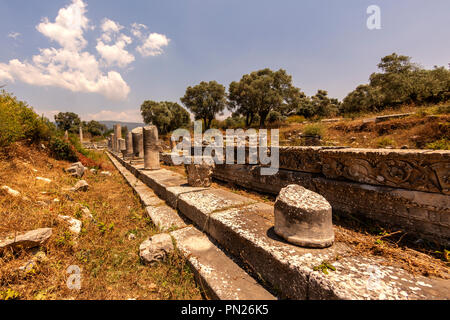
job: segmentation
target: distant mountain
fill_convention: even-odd
[[[116,121],[97,121],[100,123],[104,125],[109,129],[113,129],[113,126],[116,124],[120,124],[123,128],[125,125],[128,129],[130,131],[138,127],[142,127],[146,125],[143,123],[124,122]]]

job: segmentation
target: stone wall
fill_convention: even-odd
[[[420,237],[446,244],[450,244],[450,199],[449,192],[450,152],[444,151],[361,149],[316,147],[280,147],[280,171],[275,176],[261,176],[260,171],[261,167],[256,165],[217,165],[214,174],[215,178],[261,192],[277,195],[281,189],[290,184],[299,184],[324,196],[331,204],[336,211],[364,216],[401,229]]]
[[[260,172],[261,166],[239,165],[217,165],[213,176],[219,180],[229,182],[256,191],[277,195],[281,189],[291,184],[297,184],[320,194],[328,200],[336,212],[351,214],[356,216],[361,215],[401,229],[411,234],[444,244],[450,244],[450,197],[443,194],[415,191],[382,186],[375,186],[366,184],[328,179],[318,174],[292,171],[282,169],[274,176],[262,176]]]
[[[364,149],[357,149],[341,147],[279,147],[280,163],[280,168],[287,170],[320,174],[326,178],[356,182],[360,183],[436,193],[450,194],[450,151],[410,150]],[[246,146],[246,159],[248,159],[249,150]]]

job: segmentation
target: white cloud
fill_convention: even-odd
[[[16,59],[11,60],[8,64],[0,63],[0,80],[12,80],[16,79],[31,85],[61,87],[76,92],[99,93],[112,100],[123,100],[127,98],[130,88],[119,73],[115,71],[102,72],[96,57],[83,49],[87,43],[83,35],[84,30],[88,29],[89,21],[85,15],[86,11],[86,4],[81,0],[72,0],[72,4],[65,8],[60,9],[54,23],[45,18],[42,23],[37,26],[37,30],[52,40],[60,44],[62,48],[58,49],[53,48],[41,49],[39,54],[32,57],[32,62],[26,61],[22,62]]]
[[[131,31],[133,35],[137,38],[142,39],[144,36],[142,32],[142,30],[145,30],[149,28],[147,26],[143,24],[134,23],[133,22]]]
[[[120,24],[108,19],[104,19],[102,26],[102,31],[104,32],[101,37],[97,40],[97,44],[96,48],[98,52],[108,66],[116,65],[120,67],[125,67],[134,61],[135,61],[135,57],[124,48],[132,43],[132,39],[124,34],[119,32],[124,28]],[[112,44],[107,44],[113,41],[114,38],[116,43]]]
[[[87,120],[95,120],[99,121],[101,120],[108,121],[108,120],[112,121],[135,122],[139,122],[139,123],[143,121],[142,118],[140,111],[136,109],[130,109],[128,110],[124,110],[120,112],[108,110],[103,110],[97,113],[89,114],[86,116]]]
[[[63,47],[72,50],[78,50],[84,48],[88,42],[84,39],[83,32],[88,28],[89,20],[85,15],[86,13],[86,4],[81,0],[72,0],[72,4],[65,8],[60,9],[54,23],[49,22],[48,18],[44,18],[42,22],[36,28],[41,33],[52,40],[57,42]]]
[[[74,92],[95,93],[100,94],[111,100],[124,100],[129,96],[130,88],[119,72],[110,69],[114,67],[126,67],[135,61],[135,56],[125,49],[133,42],[132,38],[123,32],[125,28],[115,21],[104,18],[100,27],[102,34],[97,40],[96,48],[98,55],[92,54],[86,50],[87,44],[84,33],[93,29],[87,16],[86,3],[82,0],[73,0],[69,5],[60,9],[54,21],[45,18],[35,27],[38,31],[52,41],[58,43],[60,48],[51,47],[39,50],[39,54],[32,57],[31,61],[25,60],[12,59],[7,63],[0,63],[0,81],[21,81],[28,84],[38,86],[50,86],[64,88]],[[148,34],[148,29],[146,25],[134,23],[129,31],[134,38],[142,42],[136,49],[143,57],[156,56],[163,54],[164,47],[168,46],[170,41],[165,35],[156,33]],[[15,33],[10,33],[9,37],[16,38],[21,34]]]
[[[163,47],[169,46],[168,45],[171,39],[168,39],[165,35],[156,33],[152,33],[144,40],[142,45],[137,47],[137,51],[144,57],[153,56],[157,56],[163,54]]]
[[[12,32],[8,34],[8,37],[13,39],[17,39],[20,35],[21,37],[21,34],[17,32]]]

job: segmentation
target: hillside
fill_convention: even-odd
[[[100,123],[106,126],[108,130],[109,130],[113,129],[113,125],[118,124],[119,124],[123,127],[127,127],[129,131],[130,131],[138,127],[141,127],[145,125],[146,124],[140,123],[129,122],[111,121],[97,121]]]

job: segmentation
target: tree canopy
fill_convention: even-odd
[[[161,134],[166,134],[176,129],[189,126],[190,122],[190,116],[188,112],[182,107],[178,103],[163,101],[165,102],[158,102],[147,100],[141,106],[141,113],[143,117],[145,123],[150,124],[150,123],[156,126]]]
[[[393,53],[393,54],[383,57],[378,65],[381,72],[371,74],[368,85],[360,85],[345,98],[341,107],[341,112],[345,113],[360,112],[369,112],[380,111],[387,108],[393,108],[398,107],[404,104],[421,104],[445,102],[450,99],[450,70],[436,66],[430,70],[425,69],[416,64],[412,63],[410,57]]]
[[[80,117],[76,114],[72,112],[61,112],[54,116],[54,118],[58,129],[64,131],[68,130],[69,131],[74,133],[78,132],[81,121]]]
[[[226,107],[227,103],[225,91],[225,87],[215,81],[208,82],[202,82],[197,86],[187,88],[185,96],[181,98],[181,102],[194,114],[196,120],[203,120],[206,130],[211,128],[211,125],[217,114],[221,114]]]
[[[263,127],[268,116],[272,111],[276,111],[283,115],[287,115],[293,110],[297,108],[304,95],[300,90],[292,85],[292,77],[287,74],[285,70],[281,69],[275,72],[267,68],[243,76],[239,82],[231,82],[229,90],[229,110],[246,117],[246,125],[249,126],[253,121],[255,115],[258,115],[260,120],[260,127]]]

